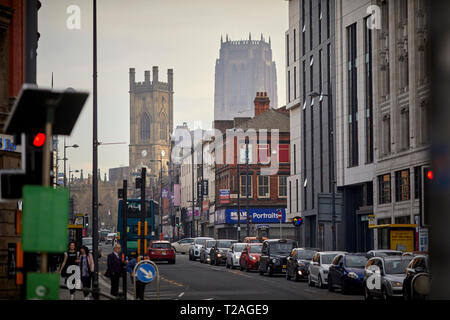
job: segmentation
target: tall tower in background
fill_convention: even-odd
[[[214,112],[214,120],[231,120],[235,117],[254,117],[253,100],[257,92],[267,92],[271,102],[270,108],[278,108],[276,66],[272,56],[271,41],[266,42],[262,34],[260,40],[251,40],[251,34],[249,34],[249,40],[233,41],[226,36],[225,43],[221,37],[220,57],[216,60],[215,73],[215,89]]]
[[[153,66],[153,78],[151,82],[150,77],[150,71],[145,71],[144,82],[135,82],[135,68],[129,68],[130,94],[130,126],[129,167],[130,176],[139,172],[143,166],[147,167],[147,173],[150,178],[147,182],[159,180],[160,169],[160,165],[159,161],[153,161],[162,159],[163,176],[167,176],[167,162],[170,158],[170,135],[173,129],[173,69],[168,69],[167,76],[168,78],[167,83],[159,81],[158,74],[158,66]],[[161,155],[164,150],[164,156]]]

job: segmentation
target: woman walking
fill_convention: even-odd
[[[85,300],[89,300],[89,292],[90,291],[86,290],[91,288],[92,273],[94,272],[94,263],[92,255],[89,251],[89,249],[85,246],[84,246],[80,248],[79,264],[81,277],[81,281],[83,286],[83,292],[85,299]]]
[[[67,286],[67,280],[70,275],[71,274],[67,274],[67,268],[72,265],[78,265],[79,262],[78,257],[78,253],[76,250],[76,243],[72,241],[69,244],[69,249],[68,251],[64,253],[64,258],[60,271],[61,276],[66,277],[65,282]],[[75,288],[69,290],[70,294],[70,300],[74,300],[74,294],[76,290]]]

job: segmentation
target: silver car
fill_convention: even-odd
[[[317,252],[314,256],[309,266],[308,284],[311,286],[317,285],[319,288],[323,288],[327,286],[328,272],[330,266],[335,256],[339,254],[343,254],[347,252],[333,251],[326,251],[324,252]]]
[[[382,298],[384,300],[394,297],[403,297],[403,282],[406,276],[406,269],[413,257],[409,256],[386,256],[384,257],[372,257],[367,263],[364,272],[364,296],[365,300],[371,300],[374,296]]]
[[[207,240],[205,244],[202,247],[200,251],[200,262],[203,263],[209,263],[210,261],[210,252],[211,248],[215,245],[216,241],[217,240]]]
[[[233,269],[235,267],[239,267],[240,265],[240,257],[243,250],[248,244],[249,243],[233,243],[230,250],[227,252],[226,261],[226,268],[229,268]]]
[[[208,240],[214,240],[213,238],[209,237],[196,237],[191,245],[189,249],[189,260],[193,260],[194,261],[198,258],[200,258],[200,251],[202,247],[206,242]]]
[[[373,257],[377,257],[396,256],[402,256],[403,253],[401,251],[395,250],[382,249],[378,250],[371,250],[367,252],[366,257],[369,259]]]
[[[184,254],[188,252],[191,245],[194,241],[194,239],[192,238],[185,238],[178,241],[171,243],[171,244],[174,249],[176,253],[180,253]]]

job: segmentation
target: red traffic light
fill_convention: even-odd
[[[46,138],[45,134],[43,133],[39,133],[34,137],[33,141],[33,145],[36,147],[42,147],[44,145]]]
[[[433,180],[434,174],[433,176],[433,171],[432,170],[428,170],[427,174],[427,178],[430,180]]]

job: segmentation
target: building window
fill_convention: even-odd
[[[327,37],[329,40],[330,36],[330,0],[327,0]]]
[[[265,144],[258,144],[257,146],[257,150],[258,154],[257,155],[258,163],[261,164],[269,164],[270,160],[269,153],[269,145]]]
[[[396,200],[397,202],[410,200],[410,173],[409,169],[405,169],[407,170],[397,171],[395,174],[396,179],[395,183],[396,193]]]
[[[372,66],[372,30],[368,28],[364,28],[364,40],[365,44],[364,48],[365,52],[365,62],[364,66],[365,70],[365,93],[366,111],[365,120],[366,156],[366,163],[373,163],[374,158],[373,145],[373,89]],[[366,27],[368,19],[372,18],[369,17],[364,19],[364,24]]]
[[[248,177],[247,184],[246,181],[246,175],[241,175],[240,180],[240,196],[243,197],[247,197],[246,191],[247,189],[247,185],[249,186],[248,189],[248,197],[251,198],[252,198],[252,177],[250,174]]]
[[[261,175],[259,176],[258,177],[258,198],[268,198],[270,197],[269,186],[269,180],[270,176],[266,175]]]
[[[421,191],[421,167],[419,166],[414,168],[414,198],[416,199],[420,199]]]
[[[297,76],[296,67],[294,67],[294,100],[297,99],[297,80],[296,82]]]
[[[287,176],[278,176],[278,197],[281,198],[286,198],[287,194]],[[289,184],[291,188],[291,181]]]
[[[355,23],[348,27],[347,28],[348,54],[348,77],[347,81],[348,93],[348,133],[349,141],[348,139],[349,161],[349,167],[353,167],[358,166],[358,127],[357,112],[358,108],[357,101],[357,42],[356,44],[357,34],[356,23]]]
[[[306,50],[306,43],[305,45],[306,39],[306,29],[305,12],[305,0],[302,0],[302,54],[304,57]]]
[[[150,138],[150,119],[147,113],[143,113],[141,119],[140,128],[141,126],[140,135],[141,140],[149,140]]]
[[[298,179],[296,179],[296,212],[299,212],[299,188]]]
[[[306,101],[306,62],[304,59],[303,63],[302,78],[302,98],[305,103]]]
[[[298,174],[297,173],[296,166],[296,161],[297,163],[296,158],[296,144],[294,144],[294,148],[293,152],[294,158],[294,163],[293,167],[294,171],[294,175]]]
[[[401,150],[405,150],[409,149],[410,145],[410,134],[409,115],[409,111],[407,107],[401,109],[400,113],[401,123],[400,122],[401,128],[400,132],[401,138]]]
[[[279,144],[278,148],[279,156],[279,163],[289,163],[289,150],[290,145],[288,144]]]
[[[314,49],[313,48],[313,13],[312,0],[310,0],[309,3],[309,16],[310,28],[309,32],[310,36],[310,50]]]
[[[382,204],[391,203],[391,176],[390,174],[386,174],[378,177],[379,187],[379,204]]]
[[[287,78],[288,82],[287,86],[288,88],[288,102],[291,102],[291,78],[290,69],[288,72],[288,80]]]
[[[292,30],[294,31],[294,36],[293,41],[294,39],[294,63],[297,59],[296,53],[297,49],[296,34],[296,29]]]
[[[321,0],[319,0],[318,7],[318,16],[319,14],[318,21],[318,25],[319,45],[322,41],[322,15]]]
[[[394,222],[395,220],[395,224],[409,224],[411,223],[411,219],[410,216],[401,216],[399,217],[395,217]]]
[[[381,132],[382,136],[382,145],[383,155],[389,155],[391,151],[391,130],[390,119],[390,115],[384,115],[383,118],[382,128]]]
[[[287,34],[286,37],[286,56],[287,66],[289,66],[289,34]]]
[[[292,185],[290,180],[289,182],[289,196],[288,200],[289,206],[289,212],[292,212]]]
[[[323,102],[320,98],[319,107],[319,149],[320,175],[320,192],[323,192],[323,137]],[[323,59],[322,55],[323,53],[321,48],[319,51],[319,92],[322,93],[323,87],[322,82],[323,84],[323,78],[322,74],[323,72],[322,59]]]

